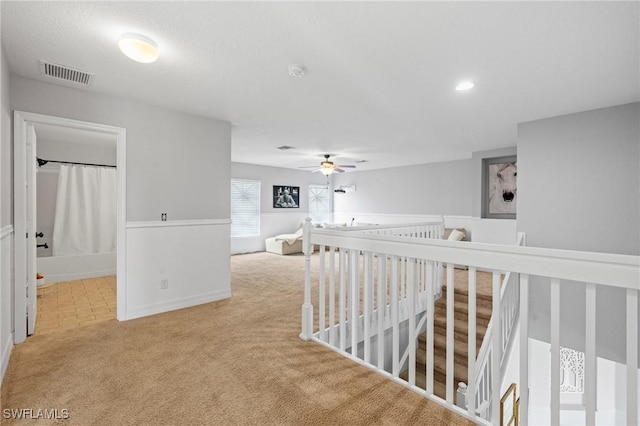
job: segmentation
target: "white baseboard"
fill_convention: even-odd
[[[46,274],[46,284],[67,281],[79,280],[84,279],[98,277],[108,276],[112,275],[116,275],[118,269],[115,268],[111,269],[101,270],[82,273],[56,274]]]
[[[135,307],[127,309],[126,319],[128,320],[142,317],[195,306],[221,300],[226,299],[231,297],[231,289],[225,289],[193,296],[175,299],[159,303]]]
[[[3,342],[0,363],[0,383],[2,383],[7,369],[12,349],[13,349],[13,336],[8,334],[6,341],[7,342]]]

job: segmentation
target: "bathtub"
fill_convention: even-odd
[[[36,260],[37,272],[41,274],[45,277],[44,283],[48,284],[57,282],[75,280],[116,274],[116,252],[110,252],[108,253],[102,253],[81,255],[65,256],[38,257]]]

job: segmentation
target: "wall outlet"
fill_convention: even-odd
[[[160,284],[160,289],[167,289],[168,287],[168,279],[161,279]]]

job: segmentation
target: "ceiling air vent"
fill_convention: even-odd
[[[94,76],[94,74],[72,68],[62,65],[55,64],[43,61],[40,61],[40,70],[43,75],[65,81],[66,82],[87,86],[91,84]]]

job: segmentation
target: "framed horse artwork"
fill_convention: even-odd
[[[509,156],[483,159],[482,194],[482,218],[511,219],[516,219],[517,193],[517,156]]]

